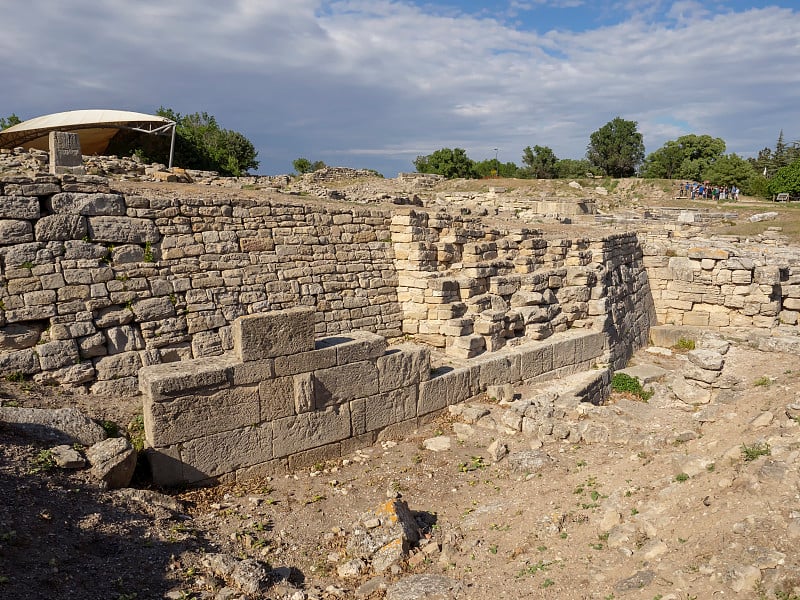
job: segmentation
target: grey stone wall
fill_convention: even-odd
[[[232,348],[231,323],[241,315],[302,305],[317,309],[314,331],[322,335],[362,328],[389,337],[400,335],[402,324],[389,230],[390,216],[364,208],[324,208],[208,194],[194,199],[179,199],[160,189],[150,197],[125,195],[113,192],[103,177],[68,176],[0,179],[0,374],[23,374],[41,382],[88,387],[96,393],[136,393],[138,369],[146,365],[218,355]]]
[[[388,347],[382,336],[363,331],[314,339],[314,315],[311,309],[300,308],[240,317],[233,325],[233,351],[220,356],[142,368],[139,382],[144,396],[144,420],[154,481],[161,485],[191,484],[228,478],[261,476],[342,456],[384,437],[406,433],[417,428],[427,418],[450,405],[463,402],[494,385],[554,378],[589,369],[605,352],[605,337],[601,332],[573,331],[557,334],[547,340],[529,342],[475,359],[468,367],[431,371],[429,349],[409,343]]]

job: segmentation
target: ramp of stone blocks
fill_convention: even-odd
[[[342,456],[385,437],[398,437],[413,430],[439,411],[477,396],[491,386],[561,377],[588,369],[606,354],[604,333],[571,330],[544,341],[525,343],[452,366],[431,370],[429,349],[411,343],[388,347],[384,337],[361,331],[314,340],[314,309],[301,308],[241,317],[233,324],[233,351],[230,355],[144,367],[139,375],[144,401],[145,429],[154,481],[161,485],[189,484],[230,477],[248,477],[272,473]]]
[[[488,402],[474,402],[450,407],[450,412],[456,419],[453,428],[459,438],[472,438],[482,433],[486,439],[520,435],[534,443],[594,441],[592,423],[585,418],[595,406],[604,404],[610,393],[611,373],[609,369],[592,369],[557,379],[519,386],[502,386],[488,389]],[[496,403],[497,398],[490,397],[492,393],[511,398]]]

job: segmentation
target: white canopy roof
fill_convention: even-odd
[[[78,133],[83,154],[102,154],[115,134],[122,129],[126,129],[151,134],[166,134],[174,132],[175,122],[163,117],[133,112],[114,110],[76,110],[40,116],[23,122],[0,132],[0,148],[13,148],[19,146],[49,151],[49,131],[60,131]]]

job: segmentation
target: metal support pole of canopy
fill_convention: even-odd
[[[176,132],[176,123],[172,123],[171,143],[170,148],[169,163],[168,167],[171,171],[173,164],[174,151]]]

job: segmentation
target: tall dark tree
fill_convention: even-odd
[[[599,167],[607,174],[616,177],[626,177],[634,175],[638,166],[642,163],[644,156],[644,145],[642,135],[637,130],[637,123],[616,117],[598,130],[591,134],[586,156],[592,165]]]
[[[418,173],[425,173],[438,174],[448,178],[476,178],[478,175],[475,170],[475,163],[467,155],[465,150],[460,148],[442,148],[429,155],[418,156],[413,163]]]

